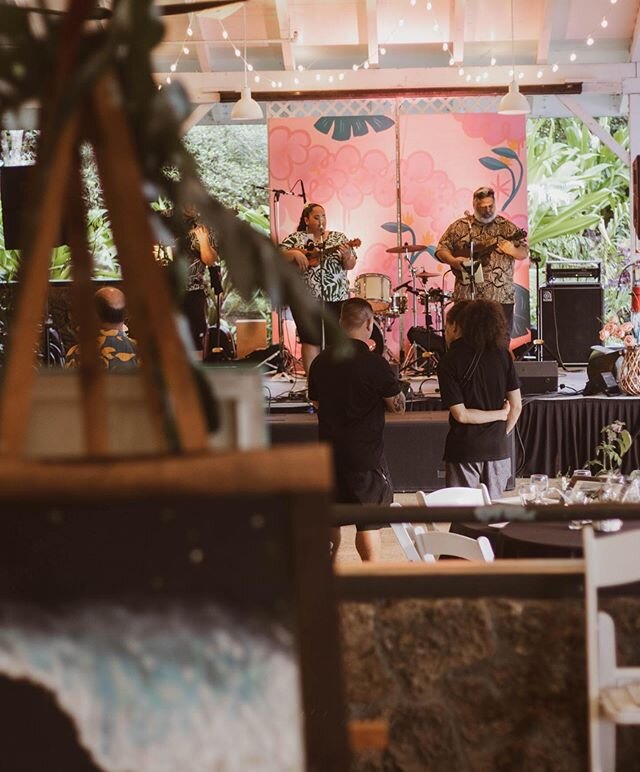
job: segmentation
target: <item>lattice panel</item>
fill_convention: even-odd
[[[434,114],[457,113],[486,113],[497,112],[500,97],[491,95],[467,97],[441,97],[406,99],[400,100],[400,113],[405,114]]]
[[[349,99],[337,100],[312,101],[271,102],[266,105],[268,118],[293,118],[310,117],[319,118],[327,115],[340,116],[376,115],[393,113],[395,109],[395,100],[391,99]]]
[[[318,101],[288,101],[261,103],[267,118],[292,118],[309,117],[318,118],[329,115],[338,116],[394,115],[397,102],[401,114],[487,113],[497,112],[500,97],[483,95],[475,97],[449,97],[385,99],[341,99]],[[213,105],[211,111],[200,123],[204,124],[231,124],[230,115],[233,103],[218,103]]]
[[[274,102],[266,104],[269,118],[319,117],[327,115],[346,116],[384,114],[394,114],[397,102],[402,114],[484,113],[497,111],[499,96],[482,96],[474,97],[441,97],[406,99],[363,99],[314,101]]]

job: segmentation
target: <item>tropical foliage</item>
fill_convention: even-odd
[[[529,221],[529,243],[532,253],[540,259],[542,266],[548,259],[563,258],[575,260],[601,260],[605,284],[605,308],[608,313],[617,313],[629,307],[628,293],[619,291],[620,284],[626,281],[625,267],[629,259],[630,243],[629,168],[578,119],[530,119],[527,126]],[[628,125],[624,119],[601,118],[600,122],[621,146],[629,149]]]

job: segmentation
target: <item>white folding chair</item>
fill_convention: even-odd
[[[429,506],[476,506],[491,505],[491,499],[489,495],[487,487],[484,483],[480,483],[478,488],[456,487],[450,487],[437,490],[427,494],[422,491],[417,491],[416,494],[418,505]]]
[[[614,772],[616,751],[616,724],[640,724],[640,667],[618,667],[616,663],[616,647],[614,621],[608,614],[598,611],[598,589],[640,581],[640,529],[596,539],[591,526],[583,529],[583,541],[585,566],[586,626],[590,753],[590,771],[595,772]]]
[[[391,523],[391,527],[405,555],[410,562],[421,562],[421,558],[415,546],[415,530],[412,524],[407,522],[401,523]],[[390,507],[402,507],[401,503],[397,502],[393,502]]]
[[[415,534],[415,547],[424,562],[436,562],[436,556],[445,555],[470,560],[489,562],[494,561],[494,553],[488,538],[482,535],[476,539],[454,533],[439,531],[422,531]]]

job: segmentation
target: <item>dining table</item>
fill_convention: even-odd
[[[475,538],[486,536],[490,541],[496,558],[510,559],[515,558],[581,558],[583,554],[582,543],[582,532],[580,528],[573,529],[569,528],[569,521],[557,522],[512,522],[489,524],[477,522],[452,524],[451,531]],[[509,506],[522,504],[518,495],[508,495],[493,503]],[[588,505],[575,505],[576,520],[588,518]],[[622,524],[622,531],[640,528],[640,521],[630,521]]]

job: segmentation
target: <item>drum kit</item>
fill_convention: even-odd
[[[430,375],[435,373],[439,356],[444,350],[444,310],[452,295],[437,287],[428,288],[426,284],[431,279],[439,277],[439,273],[416,270],[411,264],[409,257],[410,253],[427,250],[423,244],[406,244],[385,250],[390,254],[403,255],[410,266],[411,279],[394,288],[389,275],[378,273],[364,273],[355,278],[354,295],[368,301],[373,308],[375,321],[372,339],[375,343],[375,351],[385,355],[399,364],[401,371]],[[396,360],[386,345],[386,334],[391,331],[396,320],[409,310],[409,295],[412,296],[413,325],[407,333],[411,347],[401,363]],[[424,307],[424,327],[418,325],[418,302]],[[420,288],[416,285],[419,280],[423,284]]]

